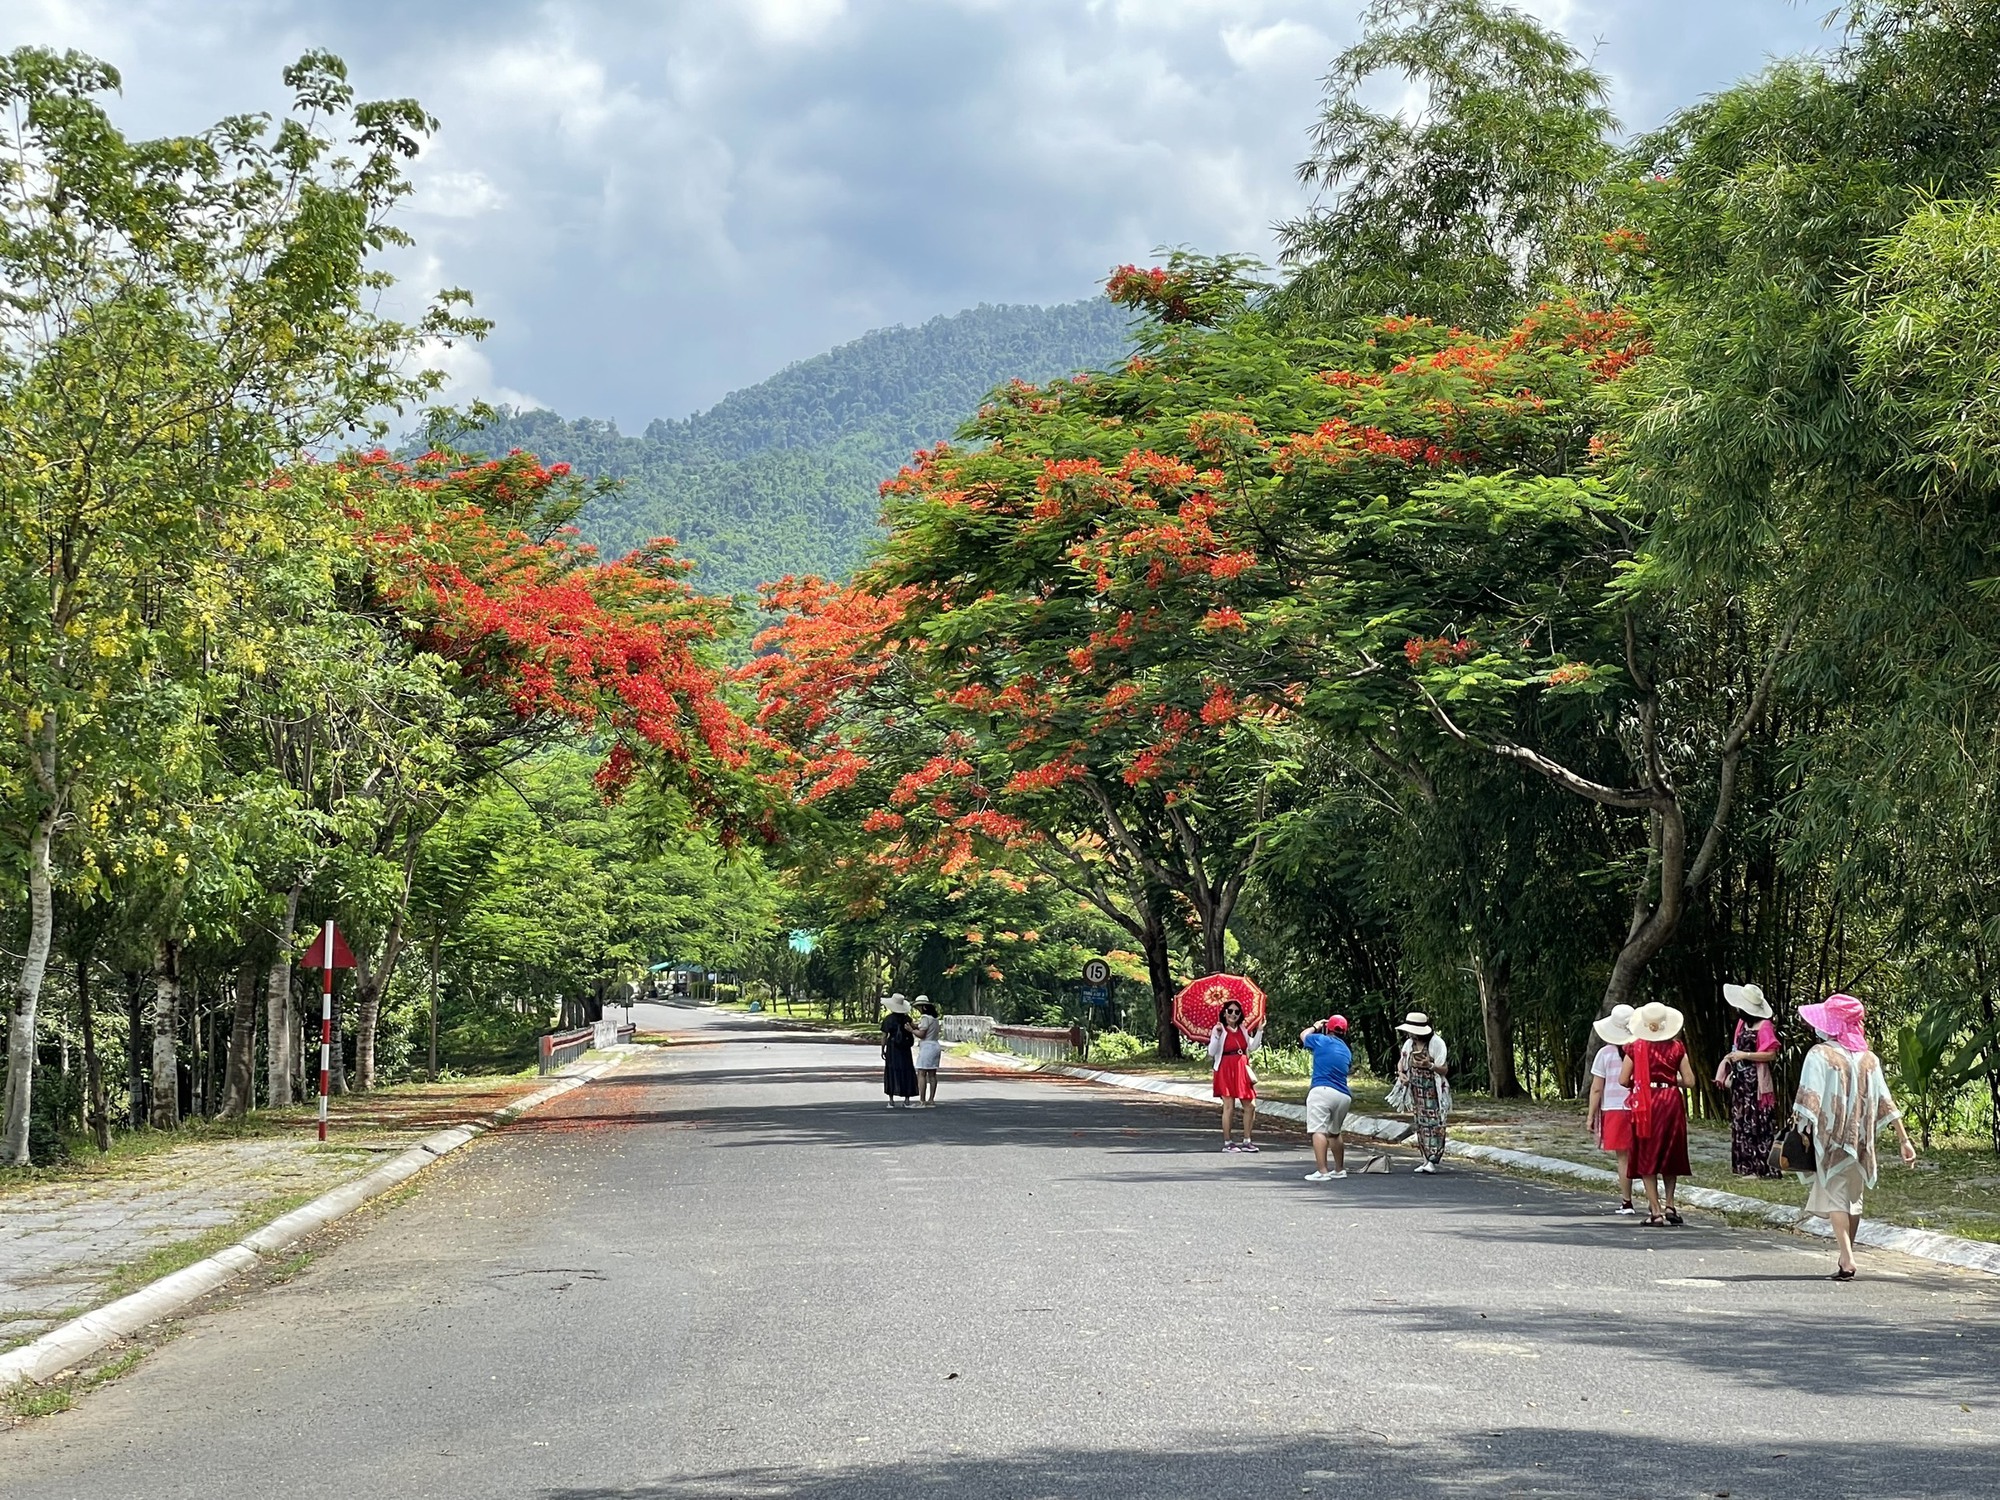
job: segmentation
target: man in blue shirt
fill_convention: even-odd
[[[1312,1073],[1306,1101],[1307,1128],[1311,1132],[1317,1170],[1305,1176],[1309,1182],[1345,1179],[1343,1129],[1351,1104],[1350,1070],[1352,1062],[1351,1051],[1345,1037],[1349,1023],[1337,1013],[1301,1033],[1300,1044],[1312,1057]],[[1332,1170],[1328,1165],[1329,1148],[1332,1154]]]

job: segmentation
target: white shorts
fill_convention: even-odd
[[[1330,1086],[1318,1086],[1309,1089],[1306,1099],[1306,1122],[1309,1133],[1336,1136],[1341,1134],[1352,1103],[1350,1095]]]
[[[1865,1177],[1857,1161],[1844,1153],[1831,1168],[1823,1162],[1812,1176],[1805,1207],[1808,1213],[1823,1216],[1836,1212],[1857,1216],[1862,1216],[1867,1185]]]

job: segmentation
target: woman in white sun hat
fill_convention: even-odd
[[[1631,1159],[1633,1175],[1643,1180],[1649,1202],[1648,1227],[1683,1223],[1675,1202],[1678,1179],[1691,1175],[1685,1091],[1696,1083],[1684,1044],[1679,1038],[1685,1019],[1680,1011],[1656,1001],[1637,1008],[1629,1020],[1632,1043],[1626,1047],[1621,1082],[1631,1091],[1628,1104],[1632,1117],[1634,1144]]]
[[[1633,1137],[1628,1089],[1622,1083],[1625,1047],[1633,1040],[1628,1027],[1634,1011],[1630,1005],[1620,1004],[1593,1025],[1593,1033],[1602,1043],[1592,1063],[1587,1128],[1603,1150],[1616,1156],[1620,1205],[1614,1212],[1620,1216],[1635,1216],[1631,1190]]]
[[[909,1108],[919,1089],[912,1058],[915,1036],[911,1020],[911,1006],[905,994],[893,993],[882,1002],[885,1013],[881,1026],[883,1036],[884,1088],[889,1108],[895,1109],[899,1097],[904,1108]]]
[[[1397,1029],[1404,1037],[1397,1065],[1397,1082],[1388,1102],[1411,1113],[1421,1160],[1415,1169],[1418,1173],[1435,1173],[1447,1143],[1446,1127],[1451,1106],[1446,1047],[1442,1038],[1436,1034],[1424,1012],[1411,1012]]]
[[[1777,1120],[1774,1068],[1779,1055],[1779,1038],[1771,1007],[1759,985],[1726,983],[1722,986],[1725,1002],[1738,1012],[1730,1049],[1718,1066],[1714,1082],[1726,1091],[1730,1102],[1732,1171],[1736,1176],[1773,1176],[1769,1161]]]

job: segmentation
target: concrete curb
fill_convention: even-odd
[[[40,1383],[65,1372],[86,1357],[187,1306],[271,1256],[402,1184],[439,1158],[466,1145],[493,1125],[511,1122],[532,1109],[605,1074],[623,1062],[633,1049],[620,1047],[618,1054],[588,1065],[490,1116],[486,1121],[439,1131],[360,1178],[337,1188],[275,1220],[226,1249],[157,1280],[135,1292],[81,1316],[0,1357],[0,1390],[25,1382]]]
[[[1857,1237],[1858,1243],[2000,1277],[2000,1245],[1899,1225],[1865,1221]],[[1824,1238],[1833,1237],[1829,1222],[1804,1210],[1722,1190],[1689,1185],[1679,1189],[1679,1200],[1686,1205],[1739,1216]],[[1616,1174],[1608,1169],[1532,1153],[1475,1143],[1448,1143],[1447,1156],[1500,1167],[1532,1171],[1598,1186],[1616,1186]],[[1196,1083],[1112,1073],[1064,1064],[1036,1068],[1032,1063],[983,1052],[970,1054],[981,1061],[1022,1070],[1054,1073],[1116,1088],[1162,1095],[1193,1103],[1207,1103],[1211,1096]],[[1408,1123],[1350,1114],[1345,1132],[1391,1143],[1405,1140],[1413,1131]],[[1259,1102],[1259,1115],[1303,1123],[1304,1108],[1278,1101]]]

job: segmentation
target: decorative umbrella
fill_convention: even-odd
[[[1260,1029],[1265,1021],[1266,999],[1264,992],[1251,981],[1240,976],[1214,974],[1192,981],[1174,999],[1174,1017],[1177,1027],[1191,1040],[1206,1042],[1226,1002],[1233,1000],[1243,1006],[1245,1026],[1251,1029]]]

